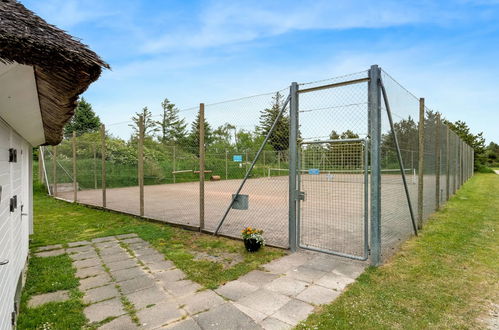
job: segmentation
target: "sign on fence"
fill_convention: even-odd
[[[311,175],[319,175],[320,173],[319,169],[315,169],[311,168],[313,169],[309,169],[308,173]]]
[[[236,162],[242,162],[243,160],[243,156],[241,155],[233,155],[233,161]]]

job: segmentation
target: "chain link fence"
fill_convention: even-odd
[[[290,173],[292,161],[290,150],[291,112],[289,88],[264,94],[184,109],[177,109],[176,135],[160,125],[162,119],[157,116],[136,117],[130,121],[103,126],[100,131],[66,138],[56,147],[43,147],[41,151],[44,177],[50,194],[61,199],[104,208],[202,231],[238,238],[242,229],[249,226],[263,230],[267,244],[287,248],[295,231],[299,246],[359,258],[369,253],[368,247],[374,244],[368,230],[373,225],[372,212],[372,120],[369,105],[369,70],[354,74],[298,85],[296,95],[298,101],[297,114],[297,201],[296,226],[290,224]],[[381,79],[391,111],[393,125],[390,125],[386,103],[381,102],[380,178],[381,200],[380,224],[382,257],[384,261],[397,250],[398,246],[414,233],[413,220],[420,229],[430,215],[445,203],[473,173],[473,150],[445,125],[445,118],[428,107],[387,73],[381,70]]]

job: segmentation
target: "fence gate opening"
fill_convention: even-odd
[[[355,259],[366,260],[368,255],[368,154],[367,139],[341,139],[336,140],[323,140],[301,143],[299,152],[298,181],[299,193],[297,230],[298,242],[299,247]]]

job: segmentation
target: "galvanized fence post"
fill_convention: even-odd
[[[450,131],[449,126],[445,125],[446,142],[445,152],[446,150],[445,163],[445,170],[447,178],[446,177],[445,188],[445,197],[448,201],[450,197],[450,140]]]
[[[73,189],[73,202],[76,203],[77,201],[77,179],[76,156],[76,131],[73,131],[72,138],[72,161]]]
[[[298,122],[299,101],[298,98],[298,83],[292,82],[290,89],[290,124],[289,147],[289,221],[288,225],[289,237],[289,247],[292,252],[296,251],[298,246],[297,227],[297,200],[296,196],[297,188],[297,176],[298,148],[297,144],[298,130],[299,129]]]
[[[425,112],[425,99],[420,97],[419,102],[419,113],[418,136],[418,229],[422,229],[423,225],[423,220],[424,186],[424,156],[425,152],[424,148]]]
[[[138,174],[139,196],[139,212],[140,216],[144,216],[144,122],[145,118],[143,115],[139,115],[139,124],[138,147],[137,153],[138,159]]]
[[[204,103],[201,103],[199,110],[199,183],[200,181],[199,190],[199,229],[200,231],[204,229],[205,207],[205,173],[205,122]]]
[[[368,96],[368,108],[370,124],[371,150],[371,240],[371,265],[376,266],[381,265],[381,163],[380,159],[381,155],[381,100],[380,77],[380,68],[376,65],[372,65],[369,71]]]
[[[56,161],[57,155],[57,146],[53,146],[53,161],[52,159],[53,167],[53,190],[52,188],[53,196],[56,197],[57,197],[57,192],[58,194],[57,187],[57,159]]]
[[[439,113],[436,114],[435,137],[435,211],[438,211],[440,204],[440,170],[441,172],[440,166],[441,154],[440,156],[441,148],[441,118]]]
[[[106,140],[105,125],[103,124],[102,123],[100,132],[101,138],[101,175],[102,197],[102,208],[106,208],[107,204],[106,187]]]

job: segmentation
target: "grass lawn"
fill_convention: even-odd
[[[479,319],[486,318],[492,302],[498,304],[499,298],[499,174],[476,174],[448,203],[440,212],[434,214],[418,237],[407,241],[400,252],[393,257],[391,261],[379,268],[370,268],[333,303],[324,307],[297,327],[301,329],[377,329],[400,328],[418,329],[435,328],[456,329],[481,328],[485,325]]]
[[[189,231],[163,224],[147,222],[131,216],[93,209],[56,200],[46,195],[37,187],[34,196],[35,233],[31,238],[30,249],[47,245],[85,240],[99,237],[129,233],[136,233],[143,239],[149,242],[168,259],[174,262],[177,267],[186,273],[187,277],[209,289],[213,289],[250,271],[259,268],[259,266],[285,254],[284,250],[266,247],[255,253],[246,253],[242,242],[225,238]],[[75,271],[68,255],[42,258],[31,255],[26,285],[23,291],[20,315],[18,325],[18,329],[81,329],[87,322],[82,312],[85,306],[81,298],[83,294],[78,290],[79,280],[74,276]],[[56,291],[58,290],[69,290],[71,299],[65,302],[45,304],[38,308],[28,308],[27,303],[32,295]],[[221,262],[195,259],[196,254],[201,254],[220,257]],[[230,266],[230,258],[241,261]]]

